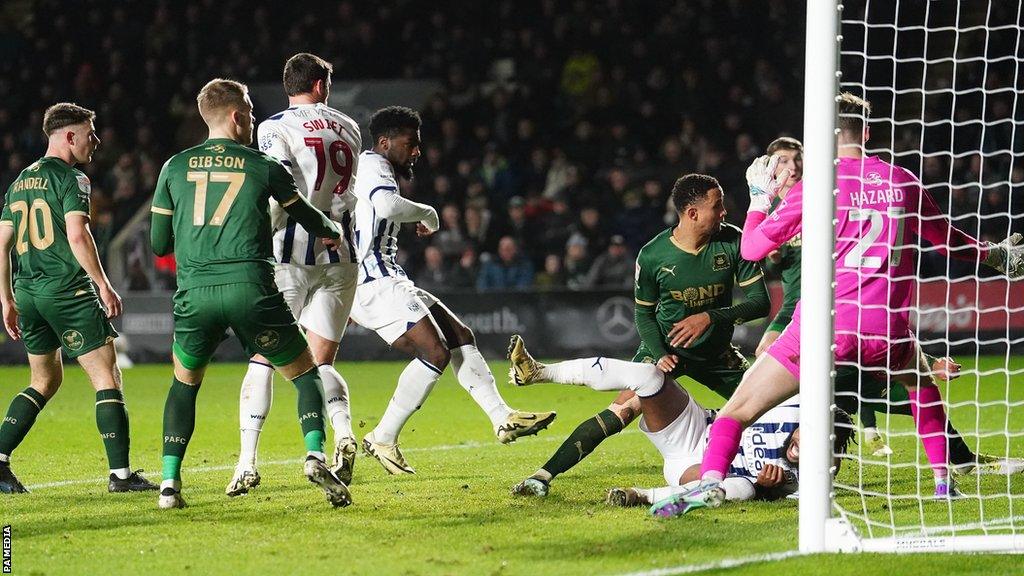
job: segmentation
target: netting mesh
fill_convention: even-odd
[[[842,468],[835,481],[835,508],[866,537],[949,534],[1015,534],[1024,527],[1024,477],[1012,459],[1024,456],[1024,361],[1018,355],[1024,348],[1024,288],[986,267],[947,256],[944,249],[910,236],[895,239],[900,257],[913,258],[916,292],[908,312],[922,349],[934,357],[950,355],[963,365],[962,377],[948,382],[936,377],[947,410],[951,460],[960,471],[991,472],[954,475],[966,497],[958,500],[934,500],[933,474],[910,416],[910,402],[896,372],[867,373],[857,361],[837,365],[836,403],[869,423],[874,412],[882,442],[871,442],[864,436],[842,458]],[[845,2],[841,18],[841,88],[871,100],[870,139],[863,145],[865,154],[874,155],[910,170],[954,226],[978,239],[996,242],[1024,229],[1024,83],[1021,66],[1024,55],[1021,2],[948,1],[908,2],[862,0]],[[977,467],[978,455],[996,460]]]

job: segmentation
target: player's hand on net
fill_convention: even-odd
[[[755,483],[764,488],[773,488],[786,482],[785,469],[777,465],[771,464],[767,464],[759,473]]]
[[[679,360],[677,356],[672,354],[667,354],[659,359],[655,365],[664,373],[670,373],[676,368]]]
[[[1003,273],[1011,280],[1018,280],[1024,277],[1024,246],[1020,245],[1024,237],[1020,233],[1014,233],[1002,242],[998,244],[990,244],[989,257],[985,260],[986,264]]]
[[[706,312],[702,312],[687,317],[675,323],[667,335],[671,346],[676,347],[688,348],[690,346],[701,337],[711,324],[711,320],[710,315]]]
[[[16,307],[13,302],[9,303],[5,302],[2,307],[3,319],[5,329],[13,341],[21,340],[21,333],[18,324],[18,312]]]
[[[422,222],[416,224],[416,232],[417,236],[422,237],[426,237],[431,235],[435,232],[432,230]]]
[[[935,358],[931,366],[933,380],[940,381],[950,381],[960,377],[961,373],[962,365],[958,363],[950,357]]]
[[[746,176],[750,197],[750,203],[748,211],[757,211],[766,213],[770,210],[772,202],[778,195],[783,183],[789,179],[789,169],[783,170],[781,174],[776,175],[779,157],[762,156],[755,159],[747,169]]]
[[[106,310],[106,315],[108,319],[112,319],[121,315],[122,311],[122,299],[110,285],[100,286],[100,298]]]

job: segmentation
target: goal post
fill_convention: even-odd
[[[955,476],[965,495],[954,500],[933,498],[933,475],[909,412],[912,400],[893,391],[902,386],[887,375],[882,394],[865,392],[863,375],[855,391],[835,390],[834,319],[837,94],[845,90],[868,99],[873,106],[864,153],[908,169],[953,225],[976,238],[996,242],[1024,229],[1024,3],[995,0],[948,0],[929,2],[902,0],[808,0],[806,13],[800,379],[799,551],[804,552],[1024,552],[1024,387],[1024,316],[1024,282],[1010,282],[985,267],[949,258],[945,250],[896,233],[897,253],[915,257],[917,291],[908,313],[922,350],[935,356],[954,355],[966,365],[962,378],[948,382],[935,377],[946,412],[950,465],[970,470],[954,459],[953,438],[959,438],[960,453],[974,454],[975,472],[980,453],[998,463],[981,474]],[[860,417],[867,409],[877,414],[877,428],[892,446],[891,454],[868,447],[863,439],[844,454],[833,453],[833,418],[836,402],[853,398]],[[842,459],[842,471],[833,478],[835,458]]]

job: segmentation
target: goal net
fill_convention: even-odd
[[[801,501],[801,547],[806,550],[885,551],[1024,550],[1024,474],[1015,459],[1024,458],[1024,294],[1024,283],[1011,283],[990,268],[948,257],[940,246],[897,234],[898,253],[914,259],[916,290],[909,312],[918,341],[931,359],[950,356],[964,366],[958,379],[944,380],[941,374],[925,375],[937,383],[946,411],[950,461],[962,498],[936,499],[933,472],[914,426],[908,396],[896,373],[865,373],[858,361],[836,363],[833,398],[808,398],[802,387],[803,409],[820,416],[820,403],[857,413],[858,441],[845,452],[830,454],[841,463],[829,490],[800,496],[828,501],[829,507],[807,517]],[[837,45],[831,79],[821,77],[831,90],[847,91],[871,101],[870,139],[863,143],[864,153],[909,169],[956,228],[985,241],[1000,242],[1012,233],[1024,231],[1024,25],[1021,2],[969,0],[904,1],[846,0],[824,12],[808,2],[808,55],[814,42]],[[827,285],[832,269],[810,268],[805,255],[804,278],[818,274],[817,286]],[[830,41],[815,25],[814,17],[836,19]],[[817,522],[824,538],[809,546],[807,522]],[[806,131],[821,129],[810,116],[805,119]],[[818,355],[831,355],[821,343],[833,340],[825,337],[817,345]],[[805,308],[805,323],[820,319]],[[812,160],[820,163],[835,159],[819,155]],[[809,61],[807,83],[815,82]],[[829,106],[835,114],[834,91]]]

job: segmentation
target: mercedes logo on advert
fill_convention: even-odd
[[[596,312],[598,328],[602,336],[613,343],[620,344],[630,341],[633,337],[635,331],[634,324],[634,306],[632,301],[626,297],[616,296],[605,300],[598,308]]]

